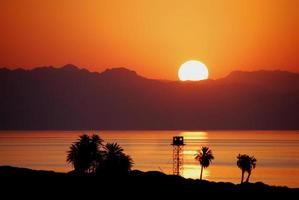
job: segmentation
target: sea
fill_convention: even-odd
[[[201,147],[205,146],[210,147],[215,158],[212,162],[210,166],[203,171],[203,179],[218,182],[227,182],[240,183],[241,177],[241,172],[236,163],[238,154],[245,154],[253,156],[257,159],[257,164],[250,178],[250,182],[263,182],[267,184],[294,187],[299,188],[299,131],[185,131],[175,131],[171,130],[155,131],[115,131],[95,130],[81,131],[0,131],[0,165],[6,165],[44,170],[51,170],[59,172],[67,172],[72,170],[72,166],[66,162],[66,156],[70,146],[73,142],[77,141],[80,135],[85,134],[91,135],[96,134],[100,136],[105,142],[116,142],[123,147],[125,153],[131,156],[134,162],[133,169],[137,169],[143,171],[160,171],[167,174],[173,174],[174,170],[177,166],[175,160],[177,151],[172,144],[173,137],[178,136],[183,136],[185,145],[180,149],[180,161],[181,159],[180,172],[181,176],[188,178],[198,179],[200,175],[200,166],[195,157]]]

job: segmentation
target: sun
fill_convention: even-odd
[[[184,81],[198,81],[208,79],[209,73],[207,68],[205,64],[201,62],[195,60],[191,60],[186,62],[181,65],[179,70],[178,73],[179,80]]]

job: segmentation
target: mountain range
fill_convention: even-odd
[[[108,69],[101,73],[93,72],[69,64],[60,68],[48,67],[40,67],[30,70],[0,68],[0,130],[7,130],[141,130],[151,130],[174,129],[181,130],[234,130],[238,129],[249,130],[269,130],[273,129],[286,130],[299,129],[299,74],[285,71],[255,71],[251,72],[237,71],[232,72],[227,76],[221,79],[192,82],[170,81],[150,79],[141,76],[135,72],[124,68],[116,68]]]

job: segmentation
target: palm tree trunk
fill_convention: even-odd
[[[200,180],[202,180],[203,168],[203,166],[201,166],[201,167]]]
[[[248,174],[246,181],[247,184],[249,182],[250,174],[251,176],[251,171],[249,171]]]
[[[244,172],[246,172],[242,170],[242,171],[241,184],[243,183],[244,177]]]

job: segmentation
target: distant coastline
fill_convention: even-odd
[[[236,71],[221,79],[192,82],[154,80],[141,76],[134,71],[124,68],[117,68],[109,69],[101,73],[90,72],[85,69],[81,69],[73,65],[66,65],[60,68],[42,67],[30,70],[17,69],[17,70],[0,69],[0,130],[299,130],[299,74],[285,71],[267,71],[263,70],[248,72]]]

